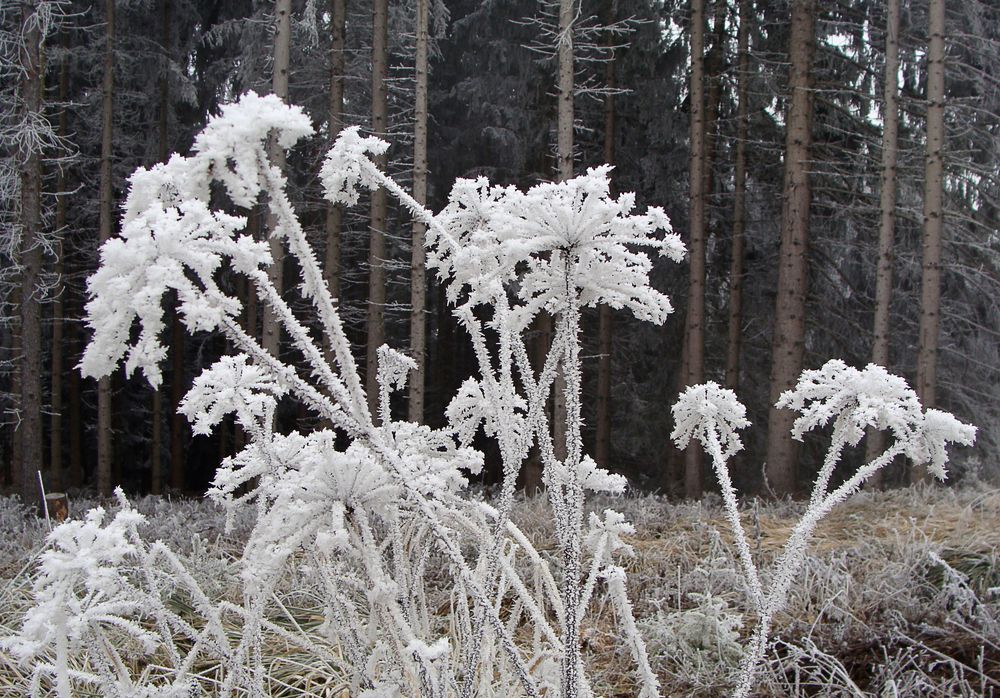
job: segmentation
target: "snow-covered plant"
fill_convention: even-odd
[[[402,389],[414,362],[388,347],[378,349],[379,415],[370,414],[359,373],[321,269],[285,193],[285,177],[267,158],[268,137],[284,149],[313,131],[302,110],[250,93],[222,110],[196,139],[192,153],[134,173],[119,236],[102,247],[100,268],[90,280],[87,314],[95,335],[80,364],[85,375],[107,375],[120,362],[159,384],[165,295],[175,292],[181,321],[192,331],[219,331],[235,349],[199,375],[181,407],[198,432],[208,432],[230,413],[250,437],[246,448],[221,464],[210,494],[233,514],[248,511],[256,517],[242,559],[243,607],[220,602],[200,613],[236,615],[241,632],[236,646],[193,639],[200,650],[220,651],[222,695],[266,693],[261,646],[283,577],[313,574],[324,589],[324,641],[298,640],[320,654],[335,646],[350,668],[352,696],[537,696],[557,690],[565,698],[592,696],[581,653],[580,627],[592,599],[606,593],[627,635],[626,644],[636,661],[640,696],[656,696],[659,689],[627,596],[625,571],[614,560],[631,550],[623,538],[635,532],[622,515],[611,510],[584,520],[586,491],[622,491],[625,481],[601,469],[582,452],[580,314],[583,307],[605,303],[658,323],[672,310],[668,299],[648,285],[652,261],[643,249],[680,261],[685,251],[660,208],[634,213],[634,196],[611,196],[608,166],[559,184],[542,184],[524,192],[479,181],[457,181],[447,207],[435,216],[373,164],[388,144],[346,128],[327,156],[320,175],[329,201],[354,205],[363,191],[383,187],[428,227],[429,267],[438,274],[475,349],[480,373],[466,382],[447,411],[450,424],[444,431],[391,419],[391,391]],[[517,474],[534,443],[538,443],[560,551],[555,561],[544,558],[509,518]],[[302,271],[300,288],[329,344],[329,357],[268,278],[269,246],[248,234],[240,212],[261,203],[274,221],[272,236],[283,243]],[[272,355],[240,324],[241,300],[224,290],[222,270],[247,277],[260,301],[270,306],[303,362],[295,367]],[[468,475],[481,469],[483,455],[469,446],[480,426],[499,443],[505,477],[499,499],[491,506],[463,494]],[[105,609],[106,622],[133,631],[143,648],[170,651],[185,630],[176,617],[156,615],[153,631],[131,606]],[[85,523],[109,539],[108,553],[92,563],[115,581],[140,548],[137,535],[120,533],[95,513]],[[311,433],[273,431],[277,401],[298,399],[327,425]],[[540,371],[531,369],[525,337],[530,322],[542,311],[555,317],[555,339]],[[567,419],[563,441],[554,443],[545,407],[559,373],[564,377]],[[54,627],[67,612],[42,602],[24,626],[27,639],[37,626]],[[58,658],[52,672],[62,693],[74,681],[85,681]],[[110,661],[119,681],[134,681],[124,663]],[[71,535],[71,528],[58,528],[52,545]]]
[[[683,449],[693,438],[699,441],[710,456],[720,486],[727,520],[733,533],[751,607],[758,620],[745,653],[735,696],[749,696],[755,672],[767,648],[771,619],[785,604],[789,589],[800,572],[810,538],[821,519],[858,490],[874,473],[902,454],[944,480],[948,443],[973,444],[976,428],[962,423],[949,414],[935,409],[923,410],[915,393],[899,377],[872,363],[861,371],[833,359],[817,370],[804,371],[795,387],[781,395],[776,406],[800,412],[793,425],[792,437],[800,441],[808,431],[832,424],[831,444],[812,488],[808,507],[788,538],[769,575],[769,585],[764,585],[748,544],[726,462],[743,447],[737,431],[749,425],[744,409],[733,392],[712,383],[693,386],[683,392],[673,408],[676,426],[671,438]],[[882,454],[862,466],[835,489],[830,489],[831,478],[845,447],[857,445],[868,428],[888,431],[894,439]]]

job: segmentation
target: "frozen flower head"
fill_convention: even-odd
[[[224,356],[218,362],[195,378],[193,386],[179,406],[179,411],[191,420],[195,434],[208,434],[228,413],[235,413],[239,423],[249,430],[264,422],[270,422],[278,400],[286,391],[286,387],[278,384],[268,372],[250,363],[245,353],[234,356]]]
[[[523,193],[513,188],[490,186],[485,179],[457,181],[447,207],[437,217],[440,230],[433,238],[434,249],[429,264],[453,284],[449,292],[453,301],[465,290],[472,305],[488,301],[511,288],[524,304],[522,315],[525,323],[541,308],[557,313],[565,307],[570,293],[583,305],[606,303],[615,308],[627,307],[638,318],[659,323],[673,310],[668,298],[648,285],[652,263],[646,253],[635,248],[648,247],[678,262],[683,258],[684,248],[661,208],[650,208],[644,215],[633,215],[634,195],[625,194],[615,199],[610,195],[609,166],[589,169],[587,174],[563,182],[540,184]]]
[[[377,176],[377,169],[369,158],[385,153],[389,146],[387,142],[373,136],[361,137],[359,127],[353,126],[343,130],[327,155],[320,172],[320,176],[328,201],[352,206],[358,202],[359,194],[359,186],[369,190],[374,190],[380,186],[381,181]]]
[[[841,360],[830,360],[821,369],[804,371],[794,389],[783,393],[775,406],[792,410],[802,413],[794,422],[792,436],[801,441],[806,432],[833,422],[841,431],[846,444],[856,445],[860,441],[867,427],[891,431],[897,440],[904,441],[910,439],[923,420],[919,399],[903,379],[890,373],[880,366],[871,363],[861,371],[848,366]]]
[[[515,188],[491,185],[485,177],[474,179],[457,179],[449,196],[449,205],[435,217],[438,225],[428,231],[428,267],[436,270],[441,279],[450,281],[446,290],[449,301],[455,303],[463,292],[468,293],[467,306],[487,304],[496,298],[506,294],[506,285],[517,276],[517,265],[533,254],[533,249],[506,224],[503,208],[524,195]]]
[[[962,423],[949,413],[929,408],[925,413],[919,429],[911,440],[907,449],[907,455],[917,465],[925,465],[930,473],[940,480],[946,479],[947,473],[945,466],[948,456],[946,448],[949,443],[956,443],[970,447],[974,442],[977,429],[974,426]]]
[[[134,594],[126,571],[137,550],[130,540],[132,531],[144,521],[144,517],[127,505],[120,489],[115,490],[124,505],[111,520],[106,522],[106,511],[100,507],[90,510],[82,520],[69,520],[52,529],[47,539],[48,547],[40,556],[37,576],[34,583],[35,605],[26,613],[21,633],[12,646],[13,651],[22,658],[29,658],[66,639],[75,644],[82,640],[91,624],[106,621],[109,613],[121,613]]]
[[[612,553],[619,551],[631,556],[634,552],[633,547],[623,540],[623,536],[635,536],[635,527],[627,521],[623,514],[610,509],[605,509],[603,518],[598,516],[596,512],[591,512],[589,516],[589,529],[585,541],[585,547],[592,553],[598,553],[601,546],[606,546],[607,552]]]
[[[311,135],[314,131],[309,119],[301,108],[287,105],[276,95],[259,96],[250,90],[237,101],[221,107],[219,116],[212,118],[195,140],[194,147],[198,158],[206,160],[213,175],[224,184],[231,199],[239,206],[250,207],[256,203],[265,166],[269,167],[265,147],[269,135],[273,135],[278,146],[285,149],[289,148],[301,138]]]
[[[173,156],[168,163],[133,174],[120,236],[109,240],[102,246],[100,268],[88,281],[87,321],[95,333],[80,363],[83,374],[96,377],[109,374],[123,357],[128,371],[140,368],[154,387],[162,381],[159,365],[166,352],[159,338],[164,326],[161,299],[170,289],[177,292],[180,313],[186,326],[193,331],[212,331],[239,312],[240,301],[225,294],[216,284],[215,275],[227,263],[242,273],[272,262],[267,244],[239,234],[247,220],[210,209],[210,181],[222,181],[235,204],[252,207],[261,191],[264,168],[269,167],[264,147],[269,134],[273,133],[279,146],[288,147],[313,129],[301,109],[287,106],[275,96],[260,97],[251,92],[235,103],[223,107],[196,139],[192,157]],[[132,326],[137,319],[141,328],[138,339],[131,343]]]
[[[266,244],[234,239],[235,232],[243,227],[245,220],[210,210],[202,201],[190,200],[175,206],[152,205],[143,213],[125,224],[120,237],[108,240],[101,249],[101,265],[88,282],[87,322],[94,331],[94,338],[85,351],[81,364],[83,374],[96,377],[109,374],[124,356],[128,371],[140,368],[152,385],[158,385],[161,379],[159,363],[167,353],[159,338],[164,327],[162,297],[173,288],[177,293],[184,322],[192,330],[213,330],[226,318],[238,313],[240,305],[237,299],[227,296],[215,283],[214,276],[226,258],[240,257],[244,265],[264,264],[271,260]],[[140,326],[140,333],[136,342],[130,342],[132,326],[137,320]]]
[[[722,388],[715,381],[688,387],[680,396],[672,409],[675,427],[671,435],[672,440],[683,450],[693,437],[707,447],[715,437],[722,449],[725,460],[742,449],[743,445],[737,431],[750,425],[746,417],[746,409],[738,400],[733,390]]]

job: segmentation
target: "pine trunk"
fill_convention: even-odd
[[[610,306],[601,303],[598,312],[598,360],[595,450],[595,460],[600,467],[609,468],[611,457],[612,406],[611,396],[613,335],[613,317]],[[604,98],[604,147],[603,158],[605,163],[613,165],[615,158],[615,107],[616,69],[614,53],[605,65],[605,84],[609,91]],[[615,21],[614,3],[609,0],[605,6],[605,26],[612,26]]]
[[[66,486],[63,459],[63,442],[64,432],[62,420],[63,402],[62,398],[63,388],[62,376],[64,360],[64,294],[66,290],[64,280],[64,240],[67,218],[67,183],[64,167],[57,170],[56,188],[57,194],[54,224],[56,239],[56,253],[54,269],[55,283],[53,290],[51,335],[52,339],[50,384],[51,402],[50,437],[50,487],[62,491]],[[69,32],[63,32],[62,43],[64,54],[60,68],[59,89],[59,101],[61,110],[58,123],[59,136],[65,139],[69,135],[68,111],[65,107],[69,93],[69,61],[67,55],[69,47]]]
[[[771,488],[778,496],[794,494],[797,483],[797,450],[790,432],[795,415],[789,410],[778,410],[773,406],[783,392],[794,386],[802,369],[804,348],[808,261],[808,231],[811,195],[809,178],[813,100],[810,72],[815,46],[815,0],[792,0],[791,19],[789,95],[786,122],[785,168],[778,283],[772,349],[772,367],[770,379],[770,403],[766,464],[766,473]]]
[[[917,394],[925,408],[936,407],[937,368],[940,316],[940,289],[943,219],[944,86],[945,74],[945,0],[931,0],[929,7],[929,40],[927,66],[927,102],[925,180],[923,216],[923,242],[921,310],[917,364]],[[925,468],[918,468],[913,471],[914,480],[929,477]]]
[[[106,0],[106,30],[103,72],[101,164],[100,171],[100,195],[99,240],[102,245],[111,237],[113,209],[113,135],[115,20],[115,0]],[[105,376],[98,380],[97,469],[97,486],[100,497],[107,497],[111,495],[113,450],[112,435],[112,397],[111,376]]]
[[[424,414],[426,347],[426,284],[424,240],[426,231],[423,222],[414,220],[412,227],[411,262],[411,300],[410,353],[418,367],[410,376],[409,401],[409,421],[422,423]],[[425,204],[427,195],[428,85],[429,0],[417,0],[416,15],[415,100],[413,196],[420,204]]]
[[[691,71],[689,95],[690,109],[689,214],[689,290],[686,331],[687,353],[685,385],[690,386],[703,382],[705,299],[705,163],[704,24],[704,0],[693,0],[691,4]],[[693,443],[685,451],[685,497],[692,499],[700,498],[703,489],[701,448]]]
[[[331,0],[332,31],[333,30],[330,64],[330,99],[328,121],[331,141],[337,138],[344,125],[345,47],[346,0]],[[342,209],[336,204],[328,203],[325,232],[326,237],[324,271],[324,277],[333,299],[340,299],[340,272],[342,217]],[[331,354],[328,338],[324,338],[324,344],[327,355]]]
[[[576,10],[576,0],[559,0],[559,40],[557,48],[558,61],[557,146],[557,175],[560,182],[570,179],[574,176],[574,63],[573,30],[572,26]],[[560,365],[553,387],[553,438],[555,454],[558,459],[564,460],[567,454],[566,441],[567,428],[566,423],[566,387],[564,366]]]
[[[893,279],[894,239],[896,196],[896,180],[898,116],[898,64],[900,13],[900,0],[888,0],[887,11],[882,150],[881,161],[880,224],[879,231],[872,355],[872,362],[886,367],[890,366],[890,309]],[[886,440],[884,431],[869,429],[866,445],[866,461],[871,461],[885,450]],[[881,488],[884,472],[880,470],[873,475],[869,482],[871,488]]]
[[[742,338],[743,270],[744,259],[746,210],[746,143],[748,134],[749,30],[750,18],[752,14],[752,0],[740,0],[739,12],[738,47],[737,126],[734,171],[734,200],[728,317],[728,336],[725,381],[727,389],[739,392],[740,372],[740,358]]]
[[[369,274],[369,291],[367,309],[366,386],[369,407],[373,419],[377,419],[379,392],[377,378],[378,359],[377,350],[385,341],[384,310],[386,300],[385,237],[387,227],[388,209],[387,194],[382,187],[372,193],[370,215]],[[388,129],[387,83],[388,73],[388,0],[374,0],[373,12],[372,85],[372,130],[377,136],[386,137]],[[387,155],[382,153],[375,161],[378,167],[384,170],[387,165]]]
[[[272,92],[284,101],[288,101],[289,70],[291,30],[291,0],[277,0],[275,6],[275,29],[273,51]],[[272,234],[276,225],[272,215],[268,212],[266,229],[268,233],[270,250],[273,261],[268,270],[269,281],[279,294],[283,293],[284,248],[280,240]],[[280,356],[281,326],[276,314],[268,304],[263,308],[262,329],[262,346],[271,354],[276,357]],[[284,170],[285,162],[285,152],[272,137],[268,142],[268,158],[273,167]]]
[[[41,227],[41,155],[29,145],[20,155],[21,199],[21,222],[20,257],[21,265],[20,332],[20,409],[21,453],[20,494],[25,505],[38,501],[40,496],[35,472],[42,469],[41,362],[42,353],[39,284],[42,262]],[[21,93],[22,107],[26,121],[40,114],[42,106],[41,36],[36,16],[37,6],[33,0],[22,2]]]
[[[158,129],[158,160],[166,163],[169,153],[169,102],[170,98],[169,81],[170,58],[171,48],[172,0],[163,0],[161,23],[163,60],[159,89],[160,95]],[[150,493],[157,495],[162,493],[163,478],[162,457],[162,415],[163,393],[161,387],[156,387],[153,392],[152,401],[151,466]]]
[[[183,431],[185,427],[184,419],[179,410],[186,388],[184,362],[185,330],[175,310],[171,325],[171,352],[172,360],[171,405],[172,409],[170,435],[170,485],[173,490],[180,492],[184,491],[186,480]]]

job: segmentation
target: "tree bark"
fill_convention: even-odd
[[[172,489],[178,492],[183,492],[186,481],[186,460],[184,456],[184,436],[185,422],[179,410],[186,388],[184,361],[185,332],[176,310],[171,325],[171,351],[172,361],[171,404],[172,410],[170,436],[170,484]]]
[[[113,209],[113,135],[115,20],[115,0],[106,0],[106,30],[103,72],[101,162],[100,171],[100,195],[99,240],[102,246],[111,236]],[[110,496],[112,483],[112,400],[111,377],[106,375],[98,380],[98,414],[97,437],[98,442],[97,483],[98,492],[101,497]]]
[[[369,276],[369,293],[367,307],[366,387],[370,413],[377,420],[378,411],[377,350],[385,341],[384,320],[384,310],[386,299],[385,241],[388,213],[387,195],[384,189],[380,188],[372,193],[370,211]],[[388,0],[374,0],[373,6],[372,91],[372,130],[376,135],[385,137],[388,130],[387,82],[388,74]],[[384,170],[387,165],[387,154],[381,154],[375,161],[378,167]]]
[[[277,0],[275,6],[275,30],[273,50],[272,79],[272,92],[287,103],[288,98],[291,27],[291,0]],[[273,261],[268,270],[269,281],[279,294],[283,293],[284,246],[273,234],[276,224],[271,213],[266,216],[270,250]],[[268,304],[263,307],[262,328],[262,346],[275,357],[280,357],[281,326],[276,314]],[[268,140],[268,157],[272,166],[283,171],[285,164],[285,153],[273,137]]]
[[[944,217],[943,198],[944,107],[945,55],[945,0],[931,0],[929,6],[929,40],[927,66],[927,107],[926,130],[925,181],[923,216],[923,243],[921,309],[917,366],[917,393],[925,409],[936,406],[937,369],[940,317],[940,286],[943,221]],[[913,480],[926,479],[929,475],[925,468],[916,468],[912,472]]]
[[[330,98],[328,122],[331,141],[335,140],[344,127],[345,45],[346,0],[331,0],[331,10],[332,40],[330,64]],[[331,294],[337,300],[340,296],[340,271],[342,216],[342,209],[337,204],[327,203],[326,234],[324,277]],[[324,343],[327,353],[330,354],[329,338],[324,338]]]
[[[169,115],[170,93],[169,74],[172,39],[171,30],[173,9],[171,0],[163,0],[161,21],[163,62],[159,88],[160,96],[158,120],[158,161],[166,162],[169,155]],[[163,482],[162,453],[162,419],[163,391],[159,386],[153,390],[152,402],[151,467],[150,492],[155,495],[161,494]]]
[[[41,499],[35,472],[42,469],[41,358],[42,353],[39,284],[42,262],[41,229],[41,155],[29,144],[19,155],[21,171],[21,227],[20,250],[21,279],[20,318],[20,423],[17,428],[21,432],[20,493],[25,506]],[[40,114],[42,109],[43,77],[41,62],[41,35],[35,15],[38,9],[35,0],[27,0],[22,3],[21,46],[21,101],[26,120]]]
[[[685,382],[687,386],[702,383],[703,377],[705,303],[705,157],[704,30],[704,0],[691,0],[691,70],[689,96],[690,111],[689,212],[689,293],[686,326],[687,356]],[[685,451],[685,497],[692,499],[700,498],[703,489],[701,447],[693,443]]]
[[[746,143],[748,135],[749,108],[748,99],[749,65],[749,28],[753,7],[753,0],[740,0],[739,9],[738,47],[737,126],[734,171],[734,201],[728,314],[727,351],[725,381],[727,388],[739,393],[740,371],[740,358],[742,339],[742,316],[746,207]]]
[[[770,379],[770,402],[766,462],[766,472],[771,489],[779,496],[793,494],[797,484],[797,449],[790,432],[795,415],[789,410],[779,410],[773,406],[781,394],[795,384],[801,371],[804,351],[808,261],[808,231],[811,195],[809,178],[813,100],[810,72],[815,46],[814,26],[816,9],[815,0],[792,0],[791,19],[789,95],[786,119],[785,167],[778,282],[772,350],[772,367]]]
[[[573,24],[577,7],[576,0],[559,0],[559,35],[557,49],[558,67],[557,90],[558,94],[557,113],[557,174],[559,181],[565,181],[574,177],[574,67]],[[563,461],[567,455],[566,433],[566,386],[564,369],[561,362],[553,386],[553,439],[555,456]]]
[[[725,23],[728,5],[726,0],[715,0],[711,47],[705,54],[704,64],[705,92],[704,121],[704,159],[703,176],[705,180],[703,187],[703,194],[706,208],[710,205],[714,190],[714,166],[718,140],[717,127],[722,91],[721,77],[724,70],[725,52]],[[708,235],[706,213],[706,236]]]
[[[69,432],[69,466],[66,485],[81,485],[85,480],[82,438],[83,429],[81,411],[81,385],[82,379],[78,370],[70,370],[68,376],[67,396],[68,406]],[[66,329],[67,339],[67,346],[72,347],[73,357],[78,357],[81,353],[80,333],[77,323],[70,323]]]
[[[426,228],[423,222],[414,219],[412,226],[411,261],[411,322],[410,327],[411,355],[417,365],[410,378],[408,416],[410,421],[422,423],[424,413],[426,348],[426,281],[424,244]],[[429,0],[417,0],[416,9],[415,103],[413,193],[414,198],[421,204],[425,204],[427,195],[428,86]]]
[[[610,306],[601,303],[598,310],[598,359],[595,452],[595,462],[603,468],[609,467],[611,456],[612,407],[611,394],[613,338],[613,317]],[[614,165],[616,118],[615,106],[616,70],[615,57],[613,53],[605,65],[605,84],[609,91],[604,98],[604,129],[603,158],[605,163]],[[607,0],[605,7],[604,24],[611,27],[615,20],[614,0]]]
[[[872,355],[872,362],[886,367],[890,366],[890,309],[893,279],[895,211],[896,205],[896,183],[898,115],[898,83],[900,8],[900,0],[888,0],[887,7],[882,148],[881,160],[880,223],[879,231]],[[885,432],[869,428],[866,443],[866,461],[870,461],[882,453],[886,444]],[[883,471],[879,470],[869,480],[869,488],[881,488],[883,481]]]
[[[63,385],[62,376],[65,352],[64,341],[64,294],[66,290],[64,279],[64,240],[67,218],[67,185],[65,168],[58,167],[56,189],[57,193],[54,224],[56,239],[56,252],[54,269],[55,283],[53,290],[51,335],[52,339],[50,387],[51,399],[50,438],[50,486],[61,491],[66,487],[63,459]],[[59,92],[60,114],[58,124],[60,138],[68,138],[69,131],[67,103],[69,94],[69,32],[63,32],[62,43],[64,54],[60,67]]]

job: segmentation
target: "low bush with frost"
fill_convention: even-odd
[[[81,363],[86,375],[108,375],[119,362],[159,384],[165,295],[175,291],[180,317],[190,331],[220,331],[235,349],[198,377],[181,408],[199,432],[209,431],[230,413],[250,438],[247,446],[220,467],[210,494],[233,516],[253,517],[241,562],[242,604],[210,598],[167,545],[143,543],[140,517],[123,497],[113,518],[98,510],[54,529],[36,575],[34,605],[7,646],[34,666],[34,691],[50,684],[61,697],[84,683],[115,695],[179,695],[199,685],[193,666],[208,656],[221,667],[213,692],[266,695],[269,678],[261,660],[263,637],[277,636],[301,651],[342,665],[351,696],[592,696],[581,652],[581,625],[599,596],[612,608],[635,669],[636,696],[658,696],[659,683],[633,612],[622,558],[634,527],[614,509],[584,516],[588,492],[620,492],[626,484],[582,453],[580,319],[581,309],[603,302],[660,324],[671,310],[669,299],[649,285],[650,250],[679,262],[685,251],[660,208],[634,213],[634,196],[610,194],[608,166],[524,192],[480,179],[457,181],[446,208],[436,215],[425,209],[372,163],[388,144],[347,128],[330,151],[320,174],[329,202],[352,206],[363,191],[383,187],[428,228],[428,265],[446,287],[455,315],[471,339],[480,373],[466,381],[447,410],[447,430],[392,420],[390,394],[403,388],[414,362],[389,346],[378,349],[378,414],[371,414],[354,357],[314,253],[285,193],[284,174],[269,163],[265,146],[269,133],[285,149],[313,131],[302,110],[251,93],[223,109],[195,141],[194,153],[133,174],[120,237],[105,243],[86,312],[95,336]],[[732,394],[711,383],[687,389],[674,409],[678,445],[697,439],[711,454],[737,547],[750,611],[758,620],[743,657],[737,694],[746,695],[767,645],[770,626],[802,564],[807,542],[818,520],[900,452],[942,474],[947,441],[971,442],[972,430],[943,413],[922,410],[904,383],[874,366],[859,372],[833,361],[782,397],[782,405],[801,411],[794,434],[832,422],[833,442],[806,513],[771,572],[758,571],[738,516],[726,462],[740,447],[746,412]],[[302,270],[300,294],[311,304],[317,325],[330,343],[328,355],[268,278],[269,247],[244,231],[246,219],[230,212],[266,202],[273,232]],[[556,555],[543,555],[511,519],[517,475],[532,446],[537,446],[554,527]],[[270,354],[240,324],[241,303],[220,281],[223,270],[243,276],[278,319],[303,363],[295,367]],[[889,450],[832,492],[826,491],[840,453],[869,427],[888,429],[896,438]],[[284,612],[279,586],[307,575],[322,589],[323,624],[311,629],[273,619]],[[488,505],[465,492],[469,475],[478,472],[484,457],[470,445],[480,428],[498,443],[504,477],[496,500]],[[277,434],[272,427],[278,399],[294,397],[328,426],[309,433]],[[555,319],[552,346],[538,371],[528,361],[525,332],[543,311]],[[545,406],[557,384],[563,379],[567,427],[555,443]],[[725,656],[731,658],[734,626],[719,607],[710,606]],[[191,618],[172,610],[184,598]],[[215,206],[223,189],[230,205]]]

